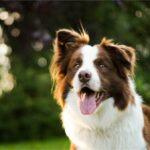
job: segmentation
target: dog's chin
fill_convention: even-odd
[[[85,115],[91,115],[100,107],[101,103],[110,97],[108,93],[103,89],[98,90],[96,91],[92,89],[92,88],[88,86],[83,86],[85,87],[82,87],[78,93],[79,98],[78,101],[78,105],[82,114]]]

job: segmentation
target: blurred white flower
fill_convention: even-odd
[[[15,83],[13,75],[9,72],[10,68],[11,68],[10,61],[8,56],[11,52],[11,48],[7,45],[4,42],[3,34],[3,30],[1,26],[0,27],[0,96],[4,93],[2,92],[6,92],[11,91],[14,87],[14,83]]]
[[[0,14],[0,18],[1,20],[5,20],[9,17],[9,13],[6,11],[1,11]]]

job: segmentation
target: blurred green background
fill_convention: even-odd
[[[102,1],[78,1],[74,2],[54,1],[44,1],[40,0],[34,1],[9,1],[1,0],[0,3],[0,139],[1,145],[0,149],[20,149],[26,145],[26,149],[34,149],[42,149],[38,144],[40,143],[46,146],[44,149],[48,149],[57,150],[50,144],[59,145],[61,147],[67,147],[69,142],[64,139],[53,140],[65,135],[59,118],[60,108],[58,107],[53,99],[51,91],[51,83],[49,73],[49,66],[52,54],[53,54],[52,45],[56,30],[62,28],[72,28],[76,30],[80,29],[80,21],[91,36],[91,44],[95,43],[99,43],[102,37],[112,38],[115,42],[130,45],[137,49],[137,60],[136,77],[137,91],[142,95],[145,103],[150,104],[150,72],[150,18],[150,4],[148,1],[142,2],[143,1],[126,2],[122,0],[111,0],[106,2]],[[8,142],[24,141],[22,140],[42,140],[41,142],[33,142],[33,147],[23,143],[14,147],[11,145],[1,143]],[[48,141],[43,142],[42,141],[48,138]],[[49,141],[51,141],[49,145],[45,144]],[[53,141],[59,141],[56,143]]]

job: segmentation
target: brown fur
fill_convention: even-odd
[[[56,85],[55,86],[54,96],[60,106],[63,107],[64,105],[64,100],[66,93],[66,92],[69,87],[69,86],[67,83],[66,72],[67,74],[67,68],[71,57],[76,50],[84,44],[87,44],[89,41],[89,37],[87,33],[83,30],[82,29],[81,33],[78,33],[73,30],[62,29],[58,31],[57,30],[56,38],[54,42],[54,55],[52,59],[52,62],[50,70],[51,74],[51,76]]]
[[[73,144],[70,145],[70,150],[77,150],[75,145]]]
[[[128,75],[133,76],[134,74],[135,63],[136,61],[135,49],[134,49],[131,47],[130,47],[123,45],[115,44],[110,40],[105,39],[107,38],[103,38],[101,43],[100,45],[104,48],[106,49],[110,56],[113,62],[116,67],[118,72],[122,77],[122,78],[126,78]]]
[[[144,137],[146,140],[148,144],[148,145],[150,149],[150,107],[149,107],[145,105],[143,105],[142,109],[143,107],[144,119],[144,125],[145,123],[143,131]]]
[[[131,76],[132,78],[133,74],[135,65],[136,56],[135,58],[135,51],[133,48],[125,46],[126,45],[120,45],[112,43],[112,41],[104,38],[101,43],[99,47],[100,51],[99,61],[105,65],[107,69],[104,70],[99,72],[100,75],[102,80],[102,85],[105,90],[110,94],[110,96],[114,97],[115,101],[114,105],[118,107],[121,110],[125,109],[130,101],[131,104],[132,103],[134,103],[134,98],[132,94],[131,93],[128,82],[128,76]],[[110,75],[111,73],[111,77]]]

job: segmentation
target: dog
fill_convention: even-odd
[[[71,142],[70,150],[147,150],[150,146],[150,107],[142,104],[142,98],[137,94],[133,77],[134,77],[134,71],[136,60],[135,49],[125,45],[116,44],[111,40],[104,38],[97,44],[93,46],[89,45],[89,36],[85,30],[78,32],[68,29],[61,29],[56,32],[56,37],[54,41],[54,54],[50,70],[52,79],[54,80],[55,85],[54,96],[58,103],[62,108],[61,117],[65,131]]]

